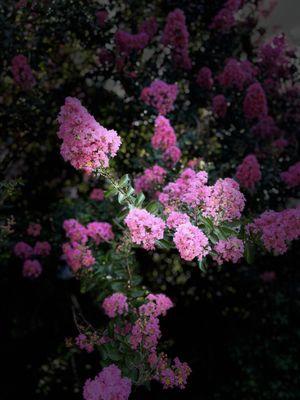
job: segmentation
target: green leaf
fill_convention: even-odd
[[[169,250],[173,247],[171,242],[167,241],[169,240],[162,239],[157,241],[156,242],[157,245],[160,249]]]
[[[158,203],[156,201],[152,201],[146,206],[146,210],[151,213],[155,213],[154,214],[158,211]]]
[[[105,193],[105,197],[107,198],[115,195],[118,193],[118,188],[112,187],[110,187]]]
[[[143,192],[139,193],[135,201],[135,206],[138,207],[142,206],[143,203],[145,199],[145,196]]]
[[[198,260],[198,265],[200,270],[205,273],[206,271],[207,273],[207,268],[206,259],[201,259],[203,260]]]
[[[255,249],[253,244],[249,242],[246,242],[245,247],[244,254],[246,261],[248,264],[252,264],[254,262],[255,256]]]
[[[127,174],[126,174],[122,176],[118,184],[120,188],[122,188],[128,185],[130,181],[129,175]]]

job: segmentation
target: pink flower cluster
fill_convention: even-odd
[[[63,222],[63,228],[65,231],[67,237],[72,241],[78,242],[79,243],[84,244],[87,242],[88,238],[88,233],[86,228],[76,220],[74,219],[68,219]]]
[[[300,208],[295,208],[293,209],[287,209],[280,212],[270,211],[266,211],[254,220],[252,224],[248,225],[248,231],[259,234],[266,249],[276,255],[285,253],[288,249],[288,244],[294,240],[297,240],[300,236]]]
[[[185,224],[190,222],[190,218],[187,214],[179,212],[173,211],[169,214],[169,215],[166,222],[168,228],[171,229],[175,229],[179,227],[180,225]]]
[[[238,183],[230,178],[223,179],[218,179],[214,185],[208,187],[207,194],[205,198],[203,209],[203,215],[211,217],[216,224],[220,221],[231,221],[240,218],[245,205],[245,199],[244,195],[240,192]]]
[[[136,34],[132,34],[121,30],[118,30],[115,35],[115,40],[117,47],[119,51],[120,52],[127,56],[133,51],[139,51],[144,49],[147,45],[149,40],[149,36],[144,32],[142,31]]]
[[[30,236],[36,237],[40,235],[42,228],[42,226],[40,224],[36,223],[30,223],[27,229],[27,234]]]
[[[66,259],[67,263],[74,272],[78,271],[82,267],[89,267],[95,264],[95,260],[90,249],[85,245],[90,237],[98,246],[100,243],[113,240],[114,236],[111,225],[106,222],[100,222],[96,221],[89,223],[86,228],[75,219],[69,219],[64,221],[63,225],[66,235],[70,240],[72,242],[63,244],[63,252]]]
[[[69,161],[76,168],[88,171],[92,171],[100,167],[108,167],[109,162],[109,158],[115,156],[121,144],[121,140],[117,133],[113,130],[108,130],[103,127],[95,120],[93,116],[89,114],[86,108],[82,106],[79,100],[71,97],[67,97],[64,106],[62,106],[58,119],[59,125],[58,137],[63,140],[61,147],[61,153],[65,161]]]
[[[214,29],[219,30],[222,32],[225,32],[229,31],[232,27],[234,27],[236,23],[235,14],[239,9],[241,6],[243,2],[242,0],[227,0],[224,5],[221,9],[215,16],[213,20],[209,26],[210,29]]]
[[[118,315],[122,315],[128,312],[128,307],[127,298],[124,294],[120,293],[114,293],[114,294],[104,299],[102,306],[105,312],[110,318],[114,318]]]
[[[113,233],[111,224],[110,224],[106,222],[99,222],[95,221],[88,224],[86,228],[88,236],[98,245],[104,242],[108,242],[114,239],[114,233]]]
[[[156,118],[155,123],[155,130],[151,140],[152,147],[157,150],[159,149],[161,150],[165,150],[170,147],[176,144],[176,135],[173,128],[170,123],[170,121],[166,118],[161,115]]]
[[[148,41],[150,41],[155,35],[157,33],[158,27],[157,21],[155,17],[153,16],[144,21],[139,25],[138,30],[139,33],[143,32],[148,35]]]
[[[154,167],[148,168],[146,169],[143,174],[135,179],[134,184],[134,185],[136,192],[146,192],[150,193],[156,190],[157,185],[161,185],[163,183],[167,173],[167,171],[163,168],[157,165],[152,166]]]
[[[50,255],[51,249],[51,245],[46,241],[43,242],[37,241],[33,249],[33,254],[39,256],[46,256]]]
[[[283,76],[285,76],[289,69],[290,59],[290,51],[287,44],[286,38],[283,33],[272,38],[267,42],[262,45],[259,50],[259,62],[260,68],[264,69],[267,75],[272,78],[277,79]]]
[[[181,258],[187,261],[192,261],[196,256],[201,261],[209,252],[210,248],[208,239],[205,235],[200,229],[188,222],[177,227],[173,239],[176,246],[180,254]]]
[[[268,106],[266,96],[264,91],[260,83],[252,83],[248,88],[244,99],[243,106],[244,113],[247,119],[259,119],[268,116]]]
[[[202,67],[199,71],[197,75],[196,81],[198,85],[202,88],[206,90],[210,90],[212,87],[214,82],[211,69],[207,67]]]
[[[151,106],[156,109],[159,114],[165,115],[173,109],[173,104],[176,99],[178,92],[178,88],[177,84],[169,84],[161,80],[157,80],[153,81],[150,86],[143,89],[141,93],[141,100],[145,102],[147,105]]]
[[[203,171],[197,172],[190,168],[186,168],[180,175],[178,179],[174,182],[172,182],[165,186],[162,193],[159,194],[159,201],[164,205],[165,209],[169,212],[176,209],[181,202],[189,205],[193,207],[200,205],[204,200],[206,196],[207,186],[206,187],[207,179],[207,173]]]
[[[277,126],[274,120],[271,116],[267,116],[260,118],[260,119],[251,129],[251,133],[258,136],[262,138],[270,138],[279,136],[281,133],[281,131]]]
[[[138,317],[132,328],[130,336],[130,342],[133,349],[135,350],[142,348],[151,354],[156,356],[156,348],[161,334],[158,317],[162,315],[165,316],[168,310],[173,307],[172,301],[166,296],[162,294],[155,295],[151,294],[146,297],[146,303],[139,307],[138,312]]]
[[[187,29],[185,17],[183,11],[179,9],[176,9],[168,14],[166,24],[163,32],[162,43],[166,46],[170,46],[172,50],[172,54],[173,60],[176,66],[186,69],[190,69],[192,66],[191,60],[189,56],[189,33]]]
[[[39,261],[38,260],[34,260],[26,259],[23,265],[23,275],[24,277],[33,278],[37,278],[42,272],[42,267]]]
[[[89,354],[90,353],[94,350],[94,345],[93,345],[85,334],[80,334],[75,338],[75,342],[78,347],[82,350],[86,350]]]
[[[217,80],[219,81],[220,85],[226,88],[232,87],[237,89],[242,90],[245,84],[252,82],[257,73],[256,68],[247,60],[243,61],[239,61],[235,59],[231,58],[226,61],[225,67],[222,72],[217,76]]]
[[[213,257],[217,262],[220,266],[224,261],[227,262],[237,263],[243,256],[244,250],[244,246],[243,241],[235,237],[232,237],[225,240],[221,240],[214,246],[214,250],[217,254],[217,255]]]
[[[83,393],[84,400],[128,400],[129,396],[131,392],[131,380],[127,377],[122,378],[121,371],[114,363],[109,366],[104,368],[93,380],[89,379],[85,382]]]
[[[173,302],[166,295],[162,294],[149,294],[146,298],[147,302],[139,307],[139,311],[140,315],[159,317],[160,316],[165,316],[168,310],[174,306]]]
[[[254,189],[256,183],[260,181],[261,180],[261,176],[260,165],[255,155],[249,154],[251,155],[246,156],[242,162],[237,168],[236,175],[236,177],[242,187],[244,187],[248,189]]]
[[[23,90],[29,90],[35,85],[36,81],[34,76],[33,75],[30,65],[29,65],[27,57],[26,57],[22,55],[16,55],[12,60],[12,70],[13,78],[16,84],[20,86]]]
[[[181,362],[178,357],[175,358],[173,364],[169,366],[165,356],[161,353],[157,365],[157,370],[156,379],[162,383],[164,389],[169,389],[177,387],[182,389],[186,386],[188,378],[191,372],[191,369],[186,362]]]
[[[104,193],[102,189],[98,188],[94,188],[91,192],[89,197],[91,200],[100,201],[104,200]]]
[[[92,254],[91,250],[89,249],[83,244],[73,241],[69,243],[64,243],[62,247],[65,259],[67,263],[74,273],[79,270],[83,267],[88,268],[95,264],[95,259]]]
[[[281,173],[281,178],[289,188],[291,188],[296,187],[300,185],[300,162],[298,162],[288,168],[288,170]]]
[[[213,112],[216,116],[220,118],[224,118],[226,116],[227,110],[227,101],[224,95],[220,94],[213,97],[212,102],[212,106]]]
[[[181,150],[177,146],[177,140],[175,132],[168,119],[161,115],[156,118],[155,123],[155,127],[154,134],[151,139],[152,146],[155,150],[159,150],[163,151],[163,159],[166,163],[171,162],[171,165],[176,164],[179,160],[181,156]]]
[[[14,252],[16,256],[20,258],[27,259],[31,257],[33,253],[33,248],[25,242],[22,241],[17,243],[16,244],[14,247]]]
[[[187,204],[191,207],[200,207],[204,216],[212,218],[216,224],[221,221],[231,221],[235,219],[239,219],[244,208],[245,203],[245,199],[242,193],[240,192],[238,183],[230,178],[222,179],[217,180],[215,184],[211,186],[207,185],[208,174],[204,171],[196,172],[188,167],[182,172],[177,180],[166,185],[163,190],[159,195],[159,200],[164,206],[167,213],[178,210],[182,203]]]
[[[100,10],[98,11],[97,11],[95,15],[96,15],[97,21],[100,28],[102,28],[104,27],[108,17],[108,12],[105,10]]]
[[[20,241],[14,245],[14,254],[18,257],[24,260],[22,270],[23,276],[30,278],[35,278],[39,276],[42,272],[42,266],[40,262],[35,259],[30,259],[35,256],[38,257],[45,257],[50,255],[51,251],[51,245],[46,241],[43,242],[39,241],[36,242],[33,247],[24,241]],[[41,229],[41,224],[30,223],[26,231],[28,235],[33,236],[39,236]]]
[[[155,241],[163,238],[164,234],[165,225],[164,221],[160,218],[153,215],[146,210],[142,209],[134,208],[129,213],[125,219],[125,222],[128,227],[133,243],[141,245],[144,249],[149,250],[153,250],[155,247]]]

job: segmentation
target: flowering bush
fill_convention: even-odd
[[[57,368],[60,381],[64,370],[76,370],[77,355],[84,367],[74,388],[86,399],[125,399],[136,396],[146,398],[142,387],[150,388],[156,398],[155,380],[165,389],[193,387],[193,375],[199,378],[199,353],[187,355],[188,364],[175,357],[173,361],[166,355],[167,344],[162,341],[166,332],[172,341],[183,328],[163,329],[172,316],[172,310],[161,326],[160,320],[174,304],[166,294],[176,303],[177,317],[190,311],[192,321],[205,292],[206,299],[223,298],[225,292],[238,291],[227,281],[240,279],[240,286],[271,285],[280,279],[273,256],[294,254],[293,242],[299,238],[299,210],[296,199],[299,182],[299,163],[296,149],[299,126],[299,98],[297,54],[289,45],[284,35],[278,35],[264,43],[258,17],[265,13],[259,0],[237,1],[154,3],[113,1],[108,4],[81,1],[51,0],[47,2],[24,1],[0,6],[9,19],[3,28],[4,35],[0,105],[4,105],[7,137],[0,137],[4,145],[4,187],[9,187],[16,177],[20,178],[22,195],[11,195],[17,225],[15,229],[7,206],[1,229],[9,256],[11,252],[22,261],[26,288],[42,286],[41,292],[52,300],[60,289],[68,299],[57,307],[60,313],[72,303],[72,317],[62,318],[75,323],[76,333],[67,342],[68,351],[62,364],[53,362],[49,372]],[[180,353],[187,354],[185,333]],[[9,271],[19,271],[15,257]],[[241,320],[247,315],[248,301],[241,312]],[[92,373],[88,368],[94,359],[96,366]],[[85,310],[81,310],[80,301],[89,303]],[[54,377],[41,379],[41,387]],[[229,300],[227,309],[237,309]],[[258,41],[250,40],[254,31]],[[251,392],[249,399],[260,396]]]

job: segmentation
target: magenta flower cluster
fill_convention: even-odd
[[[182,10],[176,9],[168,14],[162,37],[162,43],[166,46],[170,46],[172,52],[172,56],[174,63],[177,67],[182,68],[189,70],[192,66],[191,60],[189,56],[189,33],[186,24],[185,16]]]
[[[174,238],[174,242],[180,254],[181,258],[187,261],[192,261],[196,257],[201,260],[209,253],[210,249],[209,243],[208,239],[202,231],[197,227],[189,222],[178,226],[175,231]]]
[[[300,162],[298,162],[288,168],[288,170],[281,173],[281,178],[289,188],[291,188],[296,187],[300,185]]]
[[[12,72],[13,78],[15,82],[21,89],[25,90],[29,90],[35,85],[36,81],[36,80],[33,74],[27,58],[23,55],[16,55],[12,60]]]
[[[100,167],[108,168],[109,159],[115,156],[121,144],[121,140],[117,133],[113,130],[108,130],[100,125],[88,112],[86,108],[82,106],[79,100],[71,97],[67,97],[64,106],[62,106],[58,119],[59,125],[58,137],[63,140],[61,147],[61,153],[65,161],[69,161],[75,169],[82,169],[88,171],[92,171]]]
[[[214,247],[214,251],[216,254],[213,258],[216,260],[219,265],[223,264],[223,262],[228,262],[237,263],[243,256],[244,250],[244,246],[243,241],[235,237],[232,237],[225,240],[220,240]]]
[[[176,99],[178,92],[178,88],[177,84],[169,84],[161,80],[157,80],[153,81],[150,86],[143,89],[141,93],[141,100],[145,102],[148,105],[156,109],[157,112],[162,115],[165,115],[173,109],[173,105]]]
[[[287,253],[289,243],[300,238],[300,208],[293,208],[277,212],[273,211],[266,211],[257,218],[252,223],[248,225],[248,231],[259,235],[265,247],[269,252],[273,252],[275,255]]]
[[[147,210],[135,208],[130,211],[125,219],[125,222],[129,230],[131,237],[133,243],[141,245],[144,249],[149,250],[153,250],[155,247],[155,242],[158,240],[163,239],[165,226],[165,222],[161,218],[157,217],[147,211]]]
[[[19,258],[24,260],[22,269],[22,273],[24,277],[33,278],[37,278],[42,272],[42,266],[39,260],[35,259],[32,259],[32,257],[46,257],[50,255],[51,251],[51,246],[49,242],[45,241],[36,241],[34,245],[32,246],[27,243],[23,241],[17,242],[14,247],[14,254]],[[27,235],[34,237],[40,236],[42,228],[40,224],[36,223],[30,223],[26,231]]]
[[[156,190],[159,185],[163,184],[164,181],[167,174],[167,171],[163,168],[157,165],[153,165],[155,166],[145,169],[144,173],[138,177],[134,180],[134,186],[137,193],[142,192],[152,193]]]
[[[90,223],[85,227],[76,220],[74,219],[64,220],[63,227],[66,235],[70,240],[70,242],[63,244],[63,253],[67,263],[75,273],[83,267],[88,268],[95,264],[95,259],[92,254],[92,252],[86,245],[90,238],[97,246],[101,243],[110,241],[114,239],[114,234],[110,223],[95,221]]]
[[[113,318],[117,316],[118,315],[123,315],[123,314],[128,312],[128,307],[127,298],[124,294],[120,293],[115,293],[110,296],[105,298],[104,302],[103,302],[102,306],[106,314],[109,318]]]
[[[166,163],[170,162],[170,165],[176,164],[180,159],[181,155],[181,151],[177,145],[177,140],[175,132],[168,119],[161,115],[156,118],[155,123],[155,127],[154,134],[151,139],[152,146],[155,150],[159,150],[163,151],[163,159]]]
[[[237,168],[236,175],[236,177],[242,187],[249,189],[254,189],[256,183],[260,181],[262,176],[261,174],[260,165],[255,155],[249,154],[251,155],[246,156],[242,162]]]
[[[121,371],[116,365],[112,364],[103,369],[93,380],[89,379],[85,382],[83,393],[84,400],[127,400],[131,392],[131,379],[121,376]]]

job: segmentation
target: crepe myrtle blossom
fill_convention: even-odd
[[[103,369],[93,380],[89,379],[85,382],[83,392],[83,396],[84,400],[128,400],[131,392],[131,380],[126,377],[122,377],[121,371],[114,363]]]
[[[63,140],[61,147],[61,154],[65,161],[69,161],[73,167],[90,172],[100,167],[107,168],[109,164],[109,159],[115,156],[121,144],[121,140],[117,133],[113,130],[108,130],[99,124],[81,103],[78,99],[71,97],[67,97],[64,104],[61,108],[58,118],[59,128],[58,137]]]
[[[160,316],[165,316],[168,310],[174,306],[174,305],[170,298],[163,294],[149,294],[146,298],[147,302],[139,307],[139,311],[140,315],[159,317]]]
[[[91,192],[89,198],[92,200],[96,201],[100,201],[104,200],[104,193],[102,189],[98,188],[94,188]]]
[[[133,243],[141,245],[144,249],[148,250],[152,250],[155,248],[155,244],[156,240],[162,239],[164,235],[165,223],[161,218],[155,216],[144,209],[133,208],[129,213],[125,219],[125,222],[129,230],[131,237]]]
[[[226,178],[224,179],[218,179],[214,185],[207,187],[206,194],[204,199],[203,210],[203,215],[209,217],[213,219],[215,223],[222,221],[231,221],[240,218],[245,205],[245,199],[244,195],[240,192],[239,188],[239,184],[231,178]]]
[[[190,218],[187,214],[179,212],[173,211],[169,214],[169,215],[166,222],[168,228],[171,229],[175,229],[179,227],[181,225],[190,222]]]
[[[177,138],[175,132],[168,119],[161,115],[155,119],[155,125],[154,134],[151,139],[151,143],[153,148],[156,150],[166,150],[171,147],[176,145]]]
[[[142,192],[150,192],[154,190],[157,185],[161,185],[164,181],[167,174],[167,171],[163,168],[157,165],[152,166],[154,167],[147,168],[141,176],[137,177],[134,181],[134,186],[137,193]]]
[[[185,14],[181,9],[176,9],[168,14],[162,37],[162,43],[166,46],[170,46],[172,52],[172,56],[174,63],[178,68],[182,68],[188,70],[192,68],[192,63],[189,54],[189,33],[186,24]]]
[[[226,61],[223,71],[217,76],[217,80],[222,87],[227,88],[236,88],[242,90],[246,84],[252,83],[257,73],[257,69],[253,65],[252,63],[247,60],[241,61],[231,58]]]
[[[92,254],[91,250],[84,245],[73,241],[73,242],[63,244],[62,249],[63,247],[63,253],[67,263],[73,272],[77,272],[82,268],[88,268],[95,264],[96,261]]]
[[[106,297],[103,302],[102,306],[105,312],[110,318],[114,318],[118,315],[123,315],[123,314],[128,312],[128,307],[127,298],[124,294],[120,293],[115,293],[110,296]]]
[[[178,92],[178,88],[177,84],[170,84],[158,79],[153,81],[149,87],[142,88],[141,96],[141,100],[147,104],[147,105],[151,106],[156,109],[159,114],[165,115],[173,109],[173,105],[176,99]]]
[[[225,96],[220,94],[213,97],[212,102],[212,106],[213,112],[216,116],[220,118],[224,118],[226,116],[227,110],[227,101],[225,97]]]
[[[12,59],[12,63],[11,66],[13,78],[15,83],[24,90],[29,90],[36,84],[36,80],[33,74],[27,58],[26,56],[22,55],[17,55]]]
[[[90,238],[94,240],[97,245],[103,242],[108,242],[114,239],[114,233],[113,233],[111,224],[106,222],[99,222],[95,221],[90,223],[86,226],[87,234]]]
[[[256,186],[254,185],[261,180],[261,174],[260,165],[255,155],[249,154],[251,155],[246,156],[242,162],[237,168],[236,175],[236,177],[242,187],[244,187],[248,189],[252,189]]]
[[[27,259],[31,257],[33,253],[33,248],[28,244],[25,242],[21,241],[17,243],[16,243],[14,247],[14,254],[18,257],[23,259]]]
[[[216,253],[216,255],[212,257],[216,260],[219,265],[223,264],[224,261],[227,262],[237,263],[243,256],[244,250],[244,246],[243,241],[235,237],[232,237],[225,240],[221,240],[214,246],[214,250]]]
[[[37,260],[32,260],[28,259],[24,261],[22,272],[23,276],[27,278],[36,278],[41,275],[42,271],[42,267],[39,261]]]
[[[291,188],[299,186],[300,182],[300,161],[289,167],[287,171],[282,172],[280,175],[281,178],[288,187]]]
[[[292,208],[277,212],[272,210],[262,213],[259,217],[255,218],[253,222],[247,226],[247,232],[259,235],[266,249],[276,255],[280,255],[287,252],[289,243],[300,238],[300,208]]]
[[[63,222],[63,228],[65,231],[67,237],[72,241],[84,244],[87,242],[88,238],[88,232],[86,228],[76,220],[74,219],[68,219]]]
[[[51,246],[49,242],[45,241],[43,242],[37,241],[33,249],[33,251],[34,255],[41,256],[48,256],[51,252]]]
[[[36,223],[30,223],[27,229],[27,234],[31,236],[36,237],[40,235],[42,228],[42,226],[40,224]]]
[[[196,81],[197,83],[202,89],[209,90],[212,88],[214,82],[211,69],[207,67],[202,67],[199,71],[197,75]]]
[[[208,239],[202,231],[197,227],[189,222],[178,226],[175,232],[173,240],[180,254],[181,258],[187,261],[192,261],[196,256],[200,261],[208,254],[210,249]]]
[[[177,356],[171,365],[168,361],[167,355],[164,353],[157,354],[153,353],[149,362],[156,370],[154,378],[163,385],[163,389],[168,389],[177,388],[184,389],[187,383],[187,380],[191,372],[191,368],[189,366],[186,362],[181,362]]]
[[[118,30],[115,35],[115,39],[116,45],[119,51],[120,52],[127,56],[129,56],[132,51],[140,51],[144,49],[147,45],[149,40],[149,36],[144,32],[140,32],[136,34],[133,34],[125,31],[119,30]]]
[[[266,96],[264,90],[261,85],[257,82],[249,86],[246,93],[243,104],[243,108],[246,119],[259,119],[268,116],[268,106]]]
[[[164,152],[162,157],[165,164],[171,167],[175,165],[180,160],[182,153],[180,149],[180,148],[175,145],[168,147]]]

